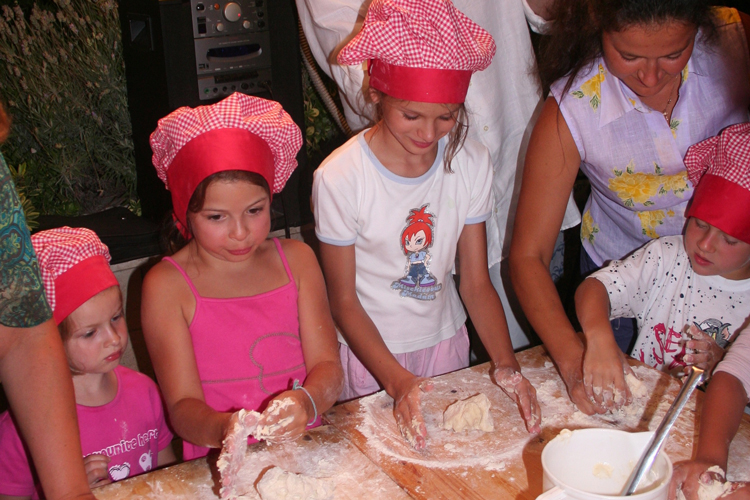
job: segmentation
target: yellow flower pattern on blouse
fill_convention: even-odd
[[[593,218],[590,211],[586,211],[582,217],[581,236],[581,240],[587,240],[593,244],[595,239],[595,235],[599,232],[599,226],[593,222]]]
[[[689,189],[688,182],[687,171],[667,176],[661,176],[662,182],[662,186],[659,191],[659,195],[663,195],[672,192],[679,198],[684,198],[684,192]]]
[[[677,137],[677,130],[681,122],[682,121],[677,119],[673,118],[672,118],[669,125],[670,126],[670,130],[672,134],[674,139],[678,138]]]
[[[721,7],[712,7],[712,13],[718,21],[717,25],[727,25],[731,24],[740,23],[741,19],[737,10],[731,8]]]
[[[571,95],[581,100],[584,96],[591,97],[589,102],[592,109],[597,110],[601,101],[601,83],[605,81],[606,72],[601,64],[598,67],[598,73],[582,84],[579,90],[571,92]]]
[[[653,211],[646,211],[638,212],[637,214],[640,220],[643,234],[653,239],[660,237],[655,230],[656,226],[663,224],[663,219],[665,218],[665,214],[664,210],[657,210]]]
[[[687,178],[687,171],[672,175],[662,175],[661,168],[654,162],[654,175],[641,172],[635,172],[634,160],[630,160],[624,172],[613,168],[614,176],[609,179],[608,188],[616,193],[626,207],[634,207],[637,203],[647,207],[655,204],[651,199],[655,196],[662,196],[672,191],[677,197],[682,198],[684,192],[688,189]]]

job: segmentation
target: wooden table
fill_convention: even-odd
[[[541,452],[545,444],[565,428],[607,427],[634,431],[655,430],[679,389],[680,383],[675,379],[633,361],[634,369],[648,390],[648,395],[635,401],[626,411],[591,418],[579,412],[569,400],[563,383],[550,359],[541,346],[517,354],[523,373],[536,386],[542,411],[542,432],[536,436],[529,436],[515,405],[489,380],[487,364],[434,378],[434,390],[423,395],[423,410],[429,436],[427,450],[420,452],[413,451],[398,433],[392,414],[392,400],[383,392],[333,407],[325,416],[330,425],[312,431],[296,443],[272,446],[261,443],[250,447],[243,476],[248,482],[249,498],[259,498],[251,486],[271,465],[317,477],[333,477],[337,480],[336,498],[430,499],[535,499],[542,491]],[[121,498],[217,498],[218,480],[213,462],[201,459],[153,472],[95,490],[98,500],[113,500]],[[441,428],[443,410],[450,404],[480,392],[485,393],[491,401],[495,431],[486,433],[477,431],[455,433]],[[703,393],[696,392],[677,420],[665,448],[673,462],[691,458],[696,437]],[[739,433],[732,443],[729,462],[730,480],[750,480],[750,418],[745,414]]]

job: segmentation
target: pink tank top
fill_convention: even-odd
[[[265,408],[272,397],[291,388],[295,379],[304,381],[306,372],[299,334],[298,310],[297,306],[298,290],[279,241],[273,238],[290,282],[271,291],[248,297],[226,298],[201,297],[184,270],[170,257],[164,258],[181,272],[196,299],[196,309],[189,329],[205,399],[209,406],[220,412],[233,412],[243,408],[259,411]],[[183,442],[184,460],[205,456],[210,449]]]

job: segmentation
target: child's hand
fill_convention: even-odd
[[[730,490],[724,494],[721,498],[724,500],[750,500],[750,482],[731,482]]]
[[[688,331],[691,340],[687,340],[686,347],[693,350],[694,354],[686,354],[683,359],[688,366],[695,366],[704,370],[710,373],[713,368],[722,358],[725,352],[710,335],[706,334],[695,325],[691,325]]]
[[[700,460],[686,461],[675,464],[674,471],[670,485],[669,492],[669,499],[674,500],[677,496],[678,490],[681,490],[686,500],[699,500],[698,491],[701,483],[705,484],[709,484],[713,481],[726,482],[724,475],[713,472],[709,472],[708,469],[716,464],[709,461]],[[723,499],[734,500],[750,500],[750,483],[744,482],[732,482],[728,491],[720,497]]]
[[[596,336],[587,336],[587,344],[583,364],[583,378],[586,394],[592,402],[609,410],[618,408],[631,403],[632,397],[625,379],[625,373],[632,373],[624,355],[615,342],[613,335],[598,335]]]
[[[518,406],[529,433],[537,433],[541,431],[541,414],[540,407],[537,400],[535,388],[520,372],[509,366],[502,366],[491,369],[491,378]]]
[[[220,493],[221,498],[236,497],[235,488],[238,473],[243,466],[246,453],[248,436],[254,433],[260,416],[257,412],[242,409],[232,414],[226,425],[221,452],[217,461],[217,467],[219,471],[221,484]]]
[[[282,442],[296,439],[304,433],[308,423],[314,416],[314,410],[307,394],[301,390],[289,390],[278,395],[271,401],[261,416],[254,436],[258,439],[263,439],[273,442]]]
[[[108,464],[111,460],[108,456],[101,454],[92,454],[84,457],[84,467],[89,485],[92,488],[102,486],[111,483],[108,472]]]
[[[413,376],[408,379],[398,388],[393,396],[394,400],[393,413],[400,432],[409,444],[416,450],[424,449],[426,445],[427,432],[420,406],[421,393],[431,391],[433,386],[429,379]]]

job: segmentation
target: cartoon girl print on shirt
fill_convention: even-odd
[[[409,297],[421,300],[434,300],[438,291],[442,289],[442,284],[438,283],[436,279],[429,271],[429,263],[431,256],[428,250],[432,246],[433,238],[434,216],[427,211],[428,203],[417,209],[411,209],[406,219],[407,224],[401,234],[401,248],[407,258],[407,263],[404,276],[392,283],[391,288],[395,290],[401,290],[400,295],[404,297]]]

